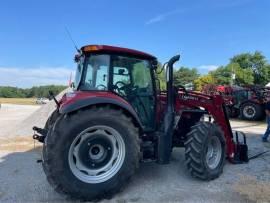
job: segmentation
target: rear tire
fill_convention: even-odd
[[[60,115],[58,109],[57,109],[53,111],[49,117],[45,124],[44,129],[48,130],[52,127],[53,127],[54,124],[59,115]]]
[[[186,165],[192,176],[204,180],[211,180],[216,178],[220,176],[223,171],[223,169],[225,162],[226,147],[225,140],[222,130],[216,124],[207,122],[199,122],[191,128],[191,131],[187,135],[187,140],[185,143],[185,159]]]
[[[264,114],[263,107],[261,105],[249,102],[242,105],[241,104],[240,110],[240,114],[242,119],[245,120],[255,121],[260,120],[263,118]]]
[[[139,139],[138,130],[133,124],[132,119],[123,114],[122,111],[109,108],[92,108],[90,109],[77,112],[75,114],[62,116],[62,118],[57,119],[52,129],[50,129],[45,141],[43,153],[43,168],[47,177],[48,181],[56,191],[67,195],[72,198],[91,201],[106,198],[110,198],[124,187],[135,172],[139,165]]]

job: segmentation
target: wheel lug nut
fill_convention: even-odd
[[[86,144],[89,146],[92,144],[90,143]]]
[[[111,150],[111,148],[109,147],[106,149]]]
[[[95,165],[96,164],[92,164],[93,168]]]

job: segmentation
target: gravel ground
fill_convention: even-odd
[[[14,129],[18,128],[17,127],[17,125],[20,125],[23,120],[24,120],[31,114],[40,108],[40,106],[36,105],[23,105],[5,104],[1,104],[0,113],[0,126],[1,124],[0,136],[4,136],[13,135],[14,137]]]
[[[137,173],[126,188],[120,193],[110,200],[104,200],[104,202],[144,202],[148,201],[153,202],[181,201],[186,202],[233,202],[262,201],[269,202],[270,199],[268,195],[262,197],[261,192],[267,191],[270,186],[270,153],[250,161],[248,164],[234,165],[228,163],[225,165],[224,172],[221,177],[213,181],[206,182],[191,178],[184,164],[184,158],[183,149],[177,149],[173,151],[171,164],[167,165],[158,165],[154,163],[142,163]],[[23,136],[14,136],[7,138],[0,135],[0,202],[69,202],[71,201],[53,191],[47,182],[41,166],[36,160],[40,159],[41,147],[36,143],[35,147],[30,135],[25,130]],[[234,129],[244,131],[248,133],[248,140],[250,155],[270,148],[269,144],[265,144],[261,143],[260,136],[263,132],[265,128],[265,124],[260,122],[246,122],[234,120],[231,123]],[[33,115],[37,115],[36,112],[23,120],[21,124],[26,128],[30,128],[25,124],[43,122],[44,118],[33,118]],[[40,112],[44,112],[43,116],[47,116],[50,105],[46,105],[36,111]],[[0,133],[5,128],[6,124],[0,123]],[[33,131],[29,130],[29,133]]]

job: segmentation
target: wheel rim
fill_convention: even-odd
[[[245,106],[243,110],[243,113],[246,118],[253,118],[255,115],[256,111],[254,107],[252,106]]]
[[[70,147],[69,152],[68,160],[70,169],[75,176],[82,181],[88,183],[99,183],[104,182],[113,177],[120,169],[124,161],[125,157],[125,146],[124,141],[120,134],[114,129],[109,126],[95,126],[88,128],[82,132],[75,138]]]
[[[222,149],[220,140],[216,136],[212,136],[208,141],[207,151],[206,158],[206,162],[209,168],[211,169],[215,169],[219,164],[221,160],[222,154]]]

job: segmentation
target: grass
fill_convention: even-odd
[[[35,149],[36,150],[40,151],[40,147],[43,146],[38,142],[33,140],[32,137],[28,136],[26,137],[22,136],[20,137],[1,138],[0,139],[0,153],[1,151],[16,152],[23,152]]]
[[[14,104],[30,105],[36,105],[36,98],[0,98],[0,105],[1,103]]]

